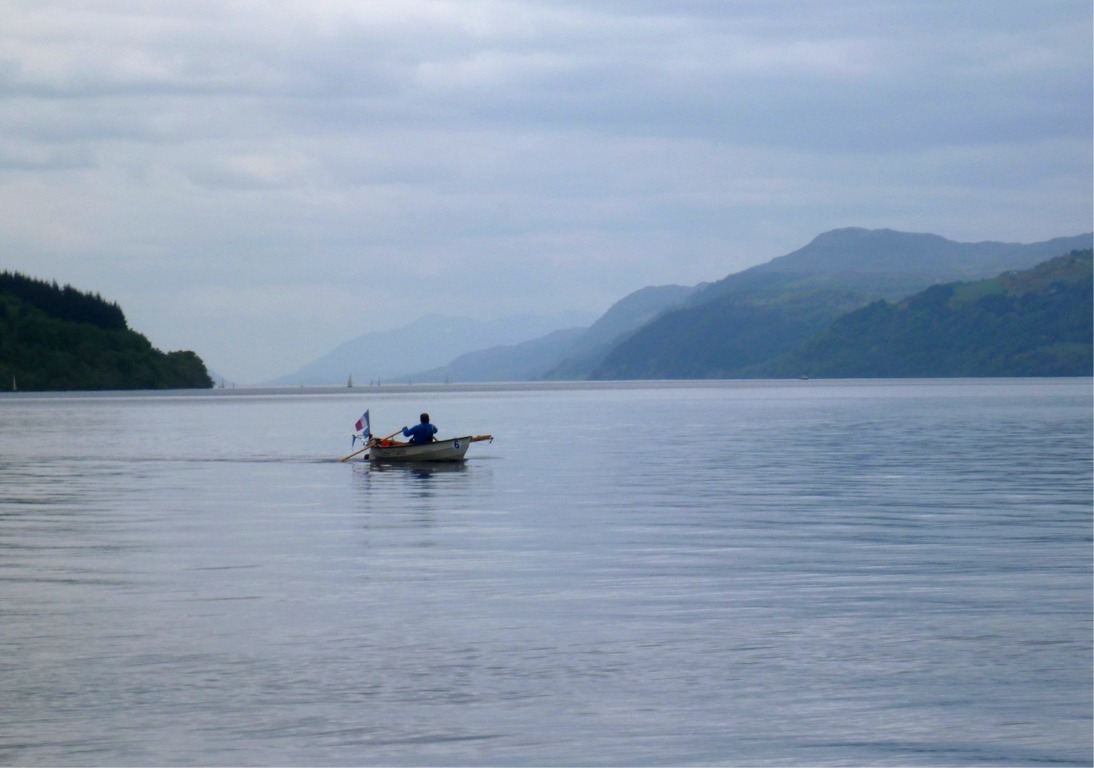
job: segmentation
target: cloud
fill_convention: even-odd
[[[480,318],[531,310],[599,310],[646,284],[710,280],[795,249],[823,230],[851,224],[931,231],[956,239],[1029,241],[1091,229],[1091,10],[1088,2],[1009,3],[878,0],[803,5],[798,2],[490,1],[255,1],[13,0],[0,7],[0,203],[1,266],[80,285],[121,302],[132,322],[157,344],[195,349],[226,374],[246,381],[276,376],[365,331],[410,321],[433,301],[458,304]],[[257,356],[264,333],[282,342]]]

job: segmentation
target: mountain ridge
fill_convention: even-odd
[[[995,241],[960,243],[935,234],[846,227],[821,233],[804,246],[769,261],[696,286],[648,286],[626,295],[581,331],[562,321],[538,334],[508,337],[477,345],[470,340],[460,344],[416,324],[370,336],[390,338],[355,355],[380,362],[372,373],[337,362],[318,376],[301,375],[325,358],[333,359],[371,334],[352,340],[293,374],[274,380],[273,384],[341,384],[350,376],[360,384],[375,379],[417,381],[472,381],[724,377],[747,375],[751,367],[788,353],[843,315],[879,299],[897,301],[939,283],[992,277],[1007,270],[1028,268],[1053,257],[1094,244],[1092,232],[1026,244]],[[449,317],[441,322],[456,328],[467,321]],[[403,354],[414,343],[421,349],[418,358]],[[449,353],[440,361],[439,348]]]
[[[1091,376],[1094,363],[1094,251],[1087,249],[1051,259],[1026,270],[1006,272],[985,280],[938,284],[895,303],[881,300],[839,317],[830,327],[792,353],[756,369],[754,374],[774,376],[799,375],[834,378],[993,376]]]
[[[873,230],[856,227],[845,227],[823,233],[801,248],[751,268],[752,272],[775,272],[896,273],[929,275],[933,279],[938,275],[952,274],[955,279],[983,278],[1009,270],[1022,268],[1031,261],[1042,261],[1088,245],[1082,238],[1089,236],[1059,237],[1027,244],[998,241],[959,242],[931,233],[903,232],[887,228]]]
[[[790,352],[844,314],[879,299],[897,300],[935,284],[972,277],[987,278],[1009,269],[1029,267],[1066,251],[1091,247],[1094,233],[1027,244],[986,242],[967,244],[928,234],[847,228],[824,233],[799,250],[713,282],[694,295],[685,307],[663,314],[612,349],[588,374],[589,378],[605,380],[628,379],[721,378],[748,375],[750,367]],[[873,269],[871,257],[882,265]]]

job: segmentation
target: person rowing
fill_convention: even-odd
[[[424,444],[433,442],[435,440],[434,435],[438,432],[438,428],[434,425],[430,423],[430,418],[428,413],[422,413],[420,416],[420,423],[411,428],[405,427],[401,430],[404,437],[410,437],[410,444]]]

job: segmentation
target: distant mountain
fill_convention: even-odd
[[[576,344],[575,351],[581,352],[594,349],[604,344],[616,341],[619,337],[632,332],[655,318],[668,309],[684,302],[703,286],[664,285],[643,288],[633,292],[614,304],[588,328]]]
[[[549,378],[560,379],[584,377],[572,375],[574,371],[587,371],[613,342],[642,326],[667,308],[679,304],[695,291],[694,287],[669,285],[643,288],[618,301],[588,328],[573,328],[557,331],[542,337],[517,344],[494,347],[462,355],[443,366],[409,376],[412,381],[523,381]]]
[[[814,335],[841,315],[864,304],[862,294],[818,287],[813,290],[794,290],[762,299],[720,298],[692,307],[666,313],[610,350],[591,374],[594,379],[679,379],[734,378],[745,367],[763,362]]]
[[[573,340],[570,346],[541,377],[555,380],[584,379],[596,367],[612,347],[665,312],[684,303],[704,286],[695,286],[670,285],[647,287],[629,294],[613,305],[582,334]]]
[[[497,346],[516,344],[543,336],[563,328],[588,324],[596,315],[584,313],[560,313],[546,316],[531,315],[513,316],[491,321],[483,321],[431,314],[393,330],[363,334],[341,345],[295,372],[265,383],[272,385],[343,385],[351,378],[359,385],[373,381],[406,380],[413,377],[414,372],[434,369],[441,363],[471,352]]]
[[[153,347],[147,338],[128,327],[124,314],[118,305],[67,285],[63,287],[16,273],[4,272],[0,274],[0,386],[26,391],[211,388],[212,382],[202,360],[192,351],[163,352]]]
[[[406,376],[413,382],[503,382],[539,380],[567,354],[587,329],[573,328],[556,331],[543,337],[518,344],[494,347],[461,355],[444,366]]]
[[[646,287],[625,297],[585,329],[577,328],[593,318],[506,318],[489,324],[433,315],[392,331],[362,335],[273,384],[343,384],[351,376],[358,385],[374,381],[497,381],[587,379],[712,378],[756,376],[763,367],[798,349],[842,316],[880,299],[897,301],[936,284],[987,278],[1008,270],[1026,269],[1055,256],[1091,247],[1094,235],[1088,234],[1031,244],[989,242],[959,243],[931,234],[849,228],[826,232],[801,249],[717,281],[692,287],[677,285]]]
[[[988,280],[939,284],[895,304],[882,300],[841,317],[824,332],[797,351],[756,370],[760,375],[830,377],[1091,376],[1094,369],[1094,254],[1090,249],[1052,259],[1029,270],[1008,272]]]
[[[711,378],[746,376],[753,367],[791,352],[842,315],[878,299],[899,299],[938,283],[964,279],[989,277],[1008,269],[1029,268],[1043,260],[1079,248],[1090,248],[1094,236],[1089,234],[1028,245],[1005,243],[957,243],[934,235],[880,230],[842,229],[823,234],[802,249],[702,287],[691,296],[684,307],[663,314],[613,347],[589,373],[590,379]]]

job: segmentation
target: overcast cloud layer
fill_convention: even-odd
[[[247,383],[289,372],[359,333],[402,325],[428,311],[488,318],[521,312],[596,311],[644,285],[709,281],[798,248],[822,231],[843,226],[888,227],[964,240],[1034,241],[1092,230],[1092,24],[1090,0],[789,2],[665,1],[288,0],[128,1],[5,0],[0,14],[0,267],[70,284],[120,302],[132,325],[163,349],[194,349],[214,368]]]

